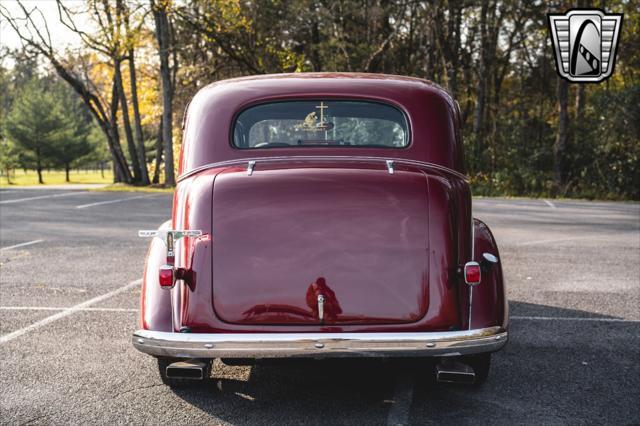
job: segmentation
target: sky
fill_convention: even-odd
[[[21,0],[25,7],[29,10],[37,7],[44,15],[54,43],[58,48],[62,48],[78,46],[80,43],[79,37],[66,27],[59,21],[59,17],[56,0]],[[4,21],[4,18],[0,17],[0,45],[13,49],[21,46],[20,40],[8,23]],[[0,0],[0,6],[7,10],[12,17],[19,17],[23,16],[22,12],[16,0]],[[77,6],[81,6],[85,4],[84,0],[64,0],[64,4],[70,7]],[[86,29],[88,22],[81,18],[77,24]],[[37,22],[43,25],[39,16]]]

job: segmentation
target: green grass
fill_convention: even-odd
[[[104,177],[99,170],[78,171],[74,170],[70,171],[70,183],[65,182],[65,172],[60,170],[53,170],[51,171],[43,171],[43,177],[44,185],[79,184],[111,184],[113,181],[113,176],[111,170],[104,170]],[[38,178],[35,170],[15,170],[12,175],[9,183],[6,176],[0,177],[0,186],[5,187],[38,185]]]
[[[127,192],[149,192],[172,193],[175,189],[171,187],[153,186],[139,186],[113,183],[113,175],[111,170],[105,170],[104,178],[99,170],[79,171],[74,170],[70,171],[70,183],[65,182],[65,171],[56,170],[54,171],[43,171],[43,186],[50,185],[68,185],[71,187],[75,184],[103,184],[107,186],[91,189],[89,190],[102,191]],[[33,170],[15,170],[15,171],[8,184],[6,176],[0,176],[0,187],[14,187],[38,185],[37,173]]]

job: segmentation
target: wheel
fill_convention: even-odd
[[[490,368],[491,360],[491,353],[481,353],[483,354],[478,354],[466,356],[462,358],[462,361],[468,365],[473,368],[475,375],[475,380],[472,386],[478,387],[482,385],[486,380],[488,376]]]
[[[167,377],[166,372],[167,367],[174,362],[181,361],[180,359],[168,358],[157,358],[157,363],[160,376],[163,383],[172,388],[185,388],[201,386],[208,383],[211,375],[212,363],[213,360],[208,359],[200,360],[198,361],[204,362],[205,366],[202,373],[203,378],[199,380],[189,379],[184,379],[172,377]]]

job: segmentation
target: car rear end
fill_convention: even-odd
[[[400,153],[421,141],[411,132],[411,121],[399,107],[376,102],[327,99],[288,100],[252,105],[234,115],[231,145],[242,157],[212,164],[185,174],[176,189],[172,229],[201,230],[202,236],[182,238],[175,246],[173,270],[176,285],[171,288],[169,328],[146,327],[134,333],[133,342],[137,349],[163,359],[195,360],[300,357],[432,357],[451,360],[498,351],[507,341],[506,325],[500,315],[486,315],[474,322],[471,306],[472,291],[465,281],[465,263],[474,260],[469,185],[459,172],[437,164],[405,158]],[[444,363],[442,379],[469,377],[468,363],[461,367],[455,363]],[[143,291],[143,306],[159,299],[156,290]],[[156,271],[147,269],[145,287],[153,287]],[[386,155],[366,155],[374,150]],[[162,257],[162,246],[155,247]]]

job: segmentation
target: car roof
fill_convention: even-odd
[[[451,96],[444,88],[429,80],[415,77],[375,73],[333,72],[309,72],[307,73],[289,73],[258,75],[240,77],[217,81],[202,88],[199,92],[205,97],[210,90],[223,87],[228,90],[236,89],[241,90],[248,84],[255,83],[259,85],[266,84],[274,91],[295,88],[307,85],[315,85],[322,84],[325,88],[333,87],[337,89],[356,83],[370,83],[378,90],[387,88],[395,90],[428,89],[453,102]],[[369,88],[363,85],[360,89],[365,93],[369,92],[373,87]]]
[[[392,157],[432,163],[464,174],[461,141],[459,137],[457,104],[443,88],[432,82],[421,78],[382,74],[329,72],[325,73],[302,73],[259,75],[222,80],[205,86],[195,95],[188,108],[184,122],[185,128],[180,172],[184,174],[212,163],[256,157],[311,155],[361,155],[377,157]],[[410,126],[411,144],[404,149],[327,147],[319,148],[280,148],[240,150],[231,146],[231,135],[236,116],[247,107],[263,103],[294,99],[347,99],[377,101],[395,106],[406,114]]]
[[[438,87],[443,90],[439,85],[429,80],[416,77],[379,73],[343,72],[302,72],[298,73],[288,73],[264,74],[245,76],[227,79],[214,82],[204,87],[203,89],[213,86],[233,84],[239,82],[249,81],[274,80],[291,81],[297,79],[316,79],[328,80],[349,79],[387,81],[399,81],[410,82]]]

